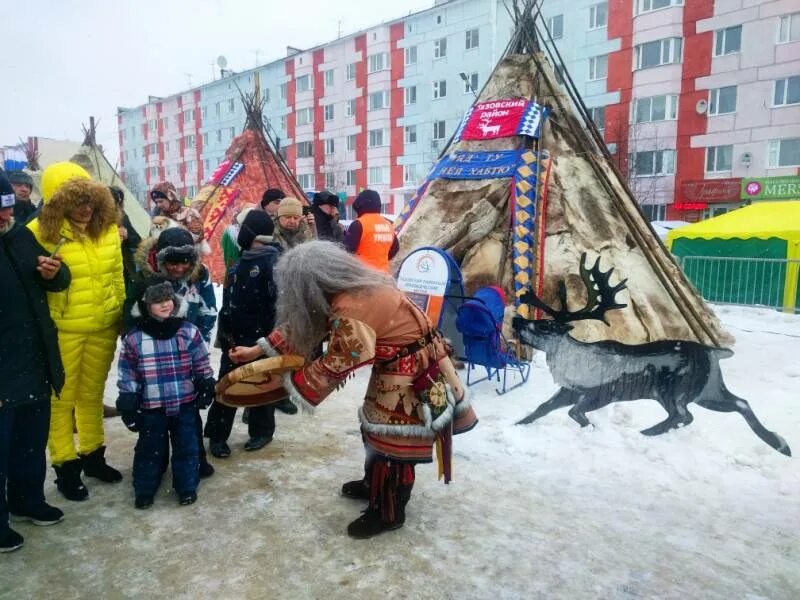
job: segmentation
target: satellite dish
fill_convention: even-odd
[[[217,65],[222,69],[224,69],[227,65],[227,59],[222,55],[220,55],[217,59]]]
[[[696,107],[696,112],[699,114],[703,114],[707,111],[708,107],[708,101],[704,99],[702,99],[697,102]]]

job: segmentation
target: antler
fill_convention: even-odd
[[[609,282],[613,269],[603,272],[599,265],[600,260],[599,255],[591,269],[586,267],[586,252],[581,255],[580,264],[580,276],[587,291],[587,301],[584,307],[576,311],[567,311],[567,293],[566,286],[563,280],[559,280],[557,295],[561,308],[557,310],[546,304],[534,294],[532,290],[527,290],[520,299],[522,302],[539,308],[555,320],[562,323],[581,320],[599,320],[608,325],[605,314],[609,310],[625,308],[627,304],[618,303],[615,298],[617,293],[626,288],[627,278],[612,286]]]

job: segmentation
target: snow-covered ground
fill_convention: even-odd
[[[561,409],[528,426],[514,426],[556,389],[539,355],[528,384],[502,397],[487,382],[471,388],[481,422],[474,431],[455,439],[454,482],[448,486],[436,481],[435,466],[420,466],[405,528],[365,541],[349,540],[344,527],[359,514],[361,504],[339,496],[340,483],[360,476],[363,456],[355,412],[366,380],[366,372],[328,399],[314,417],[279,415],[275,441],[260,452],[245,454],[246,427],[237,422],[231,442],[234,453],[228,460],[214,460],[218,474],[201,484],[198,504],[180,508],[166,480],[151,511],[135,511],[129,479],[134,438],[116,419],[107,422],[108,456],[127,478],[114,487],[88,480],[91,496],[86,503],[69,503],[58,496],[49,473],[46,494],[67,513],[64,523],[48,528],[18,525],[27,542],[22,551],[0,557],[0,598],[139,598],[165,596],[180,598],[408,598],[800,599],[800,463],[773,450],[756,437],[738,414],[713,413],[690,404],[695,420],[689,427],[652,439],[637,432],[663,419],[663,410],[652,400],[616,405],[588,414],[595,427],[580,429]],[[758,418],[800,452],[800,318],[766,310],[716,307],[723,322],[738,339],[735,357],[721,362],[726,383],[733,392],[749,400]],[[109,381],[107,404],[113,404],[113,381]]]

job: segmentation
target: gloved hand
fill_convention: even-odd
[[[138,432],[138,417],[139,411],[133,410],[135,411],[121,411],[120,416],[124,424],[130,432]]]
[[[130,392],[121,392],[118,397],[116,403],[116,407],[120,414],[122,420],[125,425],[131,432],[138,432],[138,426],[137,419],[140,406],[140,399],[138,393]]]
[[[195,400],[196,404],[199,409],[207,409],[215,398],[215,380],[212,378],[208,378],[200,381],[195,385],[196,393]]]

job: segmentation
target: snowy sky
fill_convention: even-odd
[[[117,157],[116,106],[141,106],[149,95],[169,95],[194,85],[212,80],[212,64],[220,54],[227,58],[229,68],[237,71],[255,67],[257,59],[260,65],[285,56],[286,45],[302,48],[312,47],[355,31],[432,6],[434,0],[396,0],[389,2],[295,0],[289,4],[257,0],[79,0],[58,3],[52,0],[28,0],[3,9],[3,22],[6,41],[0,66],[0,79],[4,93],[0,94],[0,145],[9,145],[33,135],[62,139],[82,140],[81,126],[91,114],[100,119],[98,137],[113,164]]]

